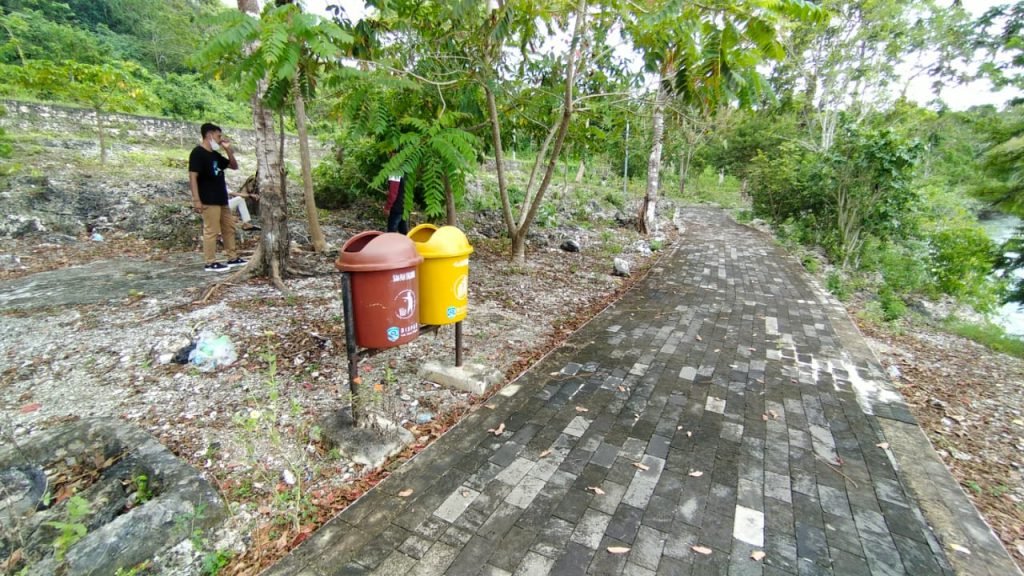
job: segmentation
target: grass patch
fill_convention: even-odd
[[[953,319],[944,323],[944,328],[952,333],[979,343],[997,352],[1004,353],[1019,358],[1024,358],[1024,339],[1009,335],[999,326],[991,323],[979,324]]]

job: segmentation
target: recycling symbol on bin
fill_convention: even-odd
[[[448,318],[451,319],[456,317],[457,311],[456,307],[452,306],[451,306],[447,308],[446,313]]]
[[[416,294],[411,290],[407,289],[399,293],[395,298],[395,313],[398,318],[404,320],[408,319],[413,316],[416,310]]]
[[[398,340],[400,336],[400,332],[398,327],[389,327],[386,332],[388,341],[390,342],[394,342]]]

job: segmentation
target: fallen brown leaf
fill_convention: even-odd
[[[589,412],[589,409],[581,406],[576,406],[575,409],[578,412],[582,413]]]
[[[414,489],[410,488],[409,488],[399,492],[397,495],[402,498],[406,498],[414,493]]]
[[[633,466],[643,471],[647,471],[649,470],[649,466],[639,462],[635,462],[634,464],[633,462]]]
[[[695,545],[691,547],[693,551],[703,555],[709,555],[713,552],[711,549],[703,546]]]
[[[625,392],[626,390],[626,388],[625,387],[620,385],[620,386],[617,387],[619,392]]]
[[[889,444],[888,442],[884,442],[876,444],[876,447],[878,447],[884,450],[884,449],[888,449],[890,445]]]
[[[540,458],[544,458],[550,455],[552,450],[548,449],[540,453],[538,457]]]
[[[766,554],[764,551],[760,550],[756,550],[751,553],[751,554],[750,558],[756,561],[760,561],[765,558]]]
[[[586,489],[593,492],[597,495],[605,495],[605,491],[604,491],[599,487],[595,486],[591,486]]]
[[[19,409],[20,414],[25,414],[33,412],[38,410],[42,407],[41,403],[36,402],[34,403],[26,404]]]
[[[488,432],[496,436],[501,436],[505,430],[505,425],[503,421],[497,428],[492,429],[488,429]]]
[[[613,546],[607,548],[607,551],[612,554],[624,554],[629,552],[632,549],[628,547],[621,547]]]
[[[696,335],[695,338],[697,341],[701,341],[703,340],[701,336],[700,335]]]
[[[778,414],[777,412],[773,410],[769,410],[768,413],[769,416],[774,420],[774,419],[778,419]]]
[[[763,421],[767,421],[769,420],[769,416],[766,414],[762,414],[762,419]]]

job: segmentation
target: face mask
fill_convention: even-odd
[[[211,150],[216,151],[220,149],[220,145],[214,140],[211,139],[209,142],[210,144]]]

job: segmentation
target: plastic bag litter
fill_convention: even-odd
[[[208,332],[202,332],[196,342],[195,347],[189,354],[189,362],[205,372],[234,363],[238,359],[234,345],[227,335],[218,335]]]

